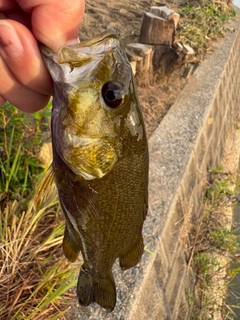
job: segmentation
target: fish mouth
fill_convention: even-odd
[[[109,38],[114,39],[119,39],[119,34],[115,29],[109,28],[111,29],[108,29],[99,35],[91,39],[83,41],[78,44],[73,45],[70,47],[75,48],[81,48],[90,46],[101,43],[102,42],[107,41],[105,40]]]
[[[79,61],[79,57],[81,57],[81,60],[84,61],[84,54],[87,59],[91,60],[91,57],[95,57],[97,55],[102,55],[111,50],[119,45],[119,36],[116,30],[112,29],[109,29],[92,39],[86,40],[77,44],[68,46],[60,46],[58,52],[55,52],[50,49],[42,44],[39,44],[40,49],[43,54],[48,57],[53,57],[56,62],[60,64],[69,63],[73,64],[74,60]]]
[[[89,76],[103,58],[109,53],[116,51],[119,58],[119,55],[123,56],[127,59],[124,52],[121,47],[117,32],[113,29],[109,29],[95,38],[78,43],[78,44],[66,46],[61,46],[57,52],[55,52],[41,44],[39,46],[44,60],[50,73],[51,73],[54,82],[58,82],[71,83],[73,86],[80,79],[86,78],[84,76]]]
[[[83,136],[79,137],[68,134],[68,146],[63,152],[63,157],[65,162],[70,168],[73,172],[84,177],[87,180],[92,180],[97,178],[101,178],[111,171],[114,165],[119,159],[119,151],[114,145],[113,141],[108,137],[101,136],[91,137],[85,137]]]

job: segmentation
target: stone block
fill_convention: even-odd
[[[166,255],[168,259],[169,264],[171,265],[176,253],[176,251],[179,245],[179,239],[181,228],[183,224],[184,220],[183,217],[183,209],[179,195],[175,205],[174,207],[173,205],[171,212],[169,212],[169,216],[161,235],[162,242],[165,250]]]
[[[181,297],[183,290],[183,283],[185,278],[187,267],[186,260],[184,254],[184,253],[181,247],[180,246],[176,254],[168,280],[165,293],[166,295],[166,299],[168,302],[171,311],[178,307],[180,304]]]
[[[209,115],[207,120],[205,126],[206,135],[208,143],[209,143],[210,139],[211,141],[212,136],[214,121],[215,120],[217,120],[213,118],[213,116],[212,111]]]
[[[219,105],[218,97],[217,94],[214,98],[214,100],[212,106],[212,113],[213,119],[216,119],[218,115],[220,106]]]
[[[199,218],[199,216],[201,212],[201,205],[203,197],[205,191],[205,187],[207,182],[206,176],[202,176],[202,178],[201,182],[197,185],[195,187],[191,196],[189,200],[189,209],[190,223],[195,224],[195,223]]]
[[[206,176],[206,173],[209,167],[209,160],[211,156],[210,152],[209,151],[209,143],[208,143],[205,154],[203,158],[201,167],[199,168],[199,172],[201,172],[201,176],[204,177]]]
[[[185,174],[182,181],[182,186],[183,194],[186,199],[188,199],[191,197],[192,191],[194,187],[198,182],[198,171],[196,163],[194,158],[192,158],[189,164],[186,169]]]
[[[195,155],[197,168],[200,168],[202,164],[202,162],[206,153],[206,138],[204,133],[202,131],[201,137],[200,135],[199,141],[196,145],[195,151]]]
[[[207,169],[215,169],[216,166],[215,165],[216,153],[220,151],[218,150],[219,146],[219,140],[218,142],[214,141],[211,142],[208,148],[207,160],[208,158],[207,163]]]

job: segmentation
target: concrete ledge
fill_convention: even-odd
[[[207,167],[216,167],[221,164],[226,140],[231,138],[240,115],[240,21],[238,12],[238,19],[230,25],[236,32],[227,34],[226,38],[217,45],[215,51],[197,70],[183,91],[177,102],[173,105],[150,139],[150,208],[144,228],[144,237],[146,250],[139,265],[123,273],[119,272],[119,267],[114,268],[114,275],[118,289],[118,301],[114,311],[110,314],[103,313],[102,309],[97,306],[91,306],[86,313],[80,311],[77,318],[99,320],[103,319],[136,320],[162,320],[187,319],[191,311],[186,300],[186,292],[193,289],[195,278],[194,271],[188,268],[188,259],[187,242],[189,224],[197,220],[206,185]]]

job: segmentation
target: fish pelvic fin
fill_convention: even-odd
[[[124,255],[120,257],[119,258],[119,263],[122,270],[125,270],[130,268],[136,265],[139,261],[140,260],[143,253],[144,247],[143,238],[141,234],[136,244]]]
[[[100,278],[96,277],[92,277],[91,273],[86,269],[82,267],[79,275],[77,287],[77,294],[80,305],[87,306],[93,302],[97,303],[108,311],[108,312],[112,312],[115,306],[116,302],[116,289],[114,279],[112,273],[105,277]]]
[[[62,246],[64,255],[69,261],[73,262],[77,260],[81,247],[80,248],[79,242],[74,235],[72,230],[66,224],[65,229],[64,236]]]
[[[47,171],[45,175],[38,186],[34,197],[34,207],[36,212],[50,204],[56,197],[57,199],[57,190],[54,179],[54,172],[53,165],[51,164]]]

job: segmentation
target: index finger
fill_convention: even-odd
[[[17,7],[17,5],[15,1],[7,0],[0,0],[0,10],[4,10],[3,11],[12,9],[16,7]]]
[[[83,14],[85,5],[83,0],[60,0],[15,0],[23,10],[31,14],[32,31],[37,40],[41,42],[56,52],[58,50],[59,46],[72,43],[77,42],[79,29]]]

